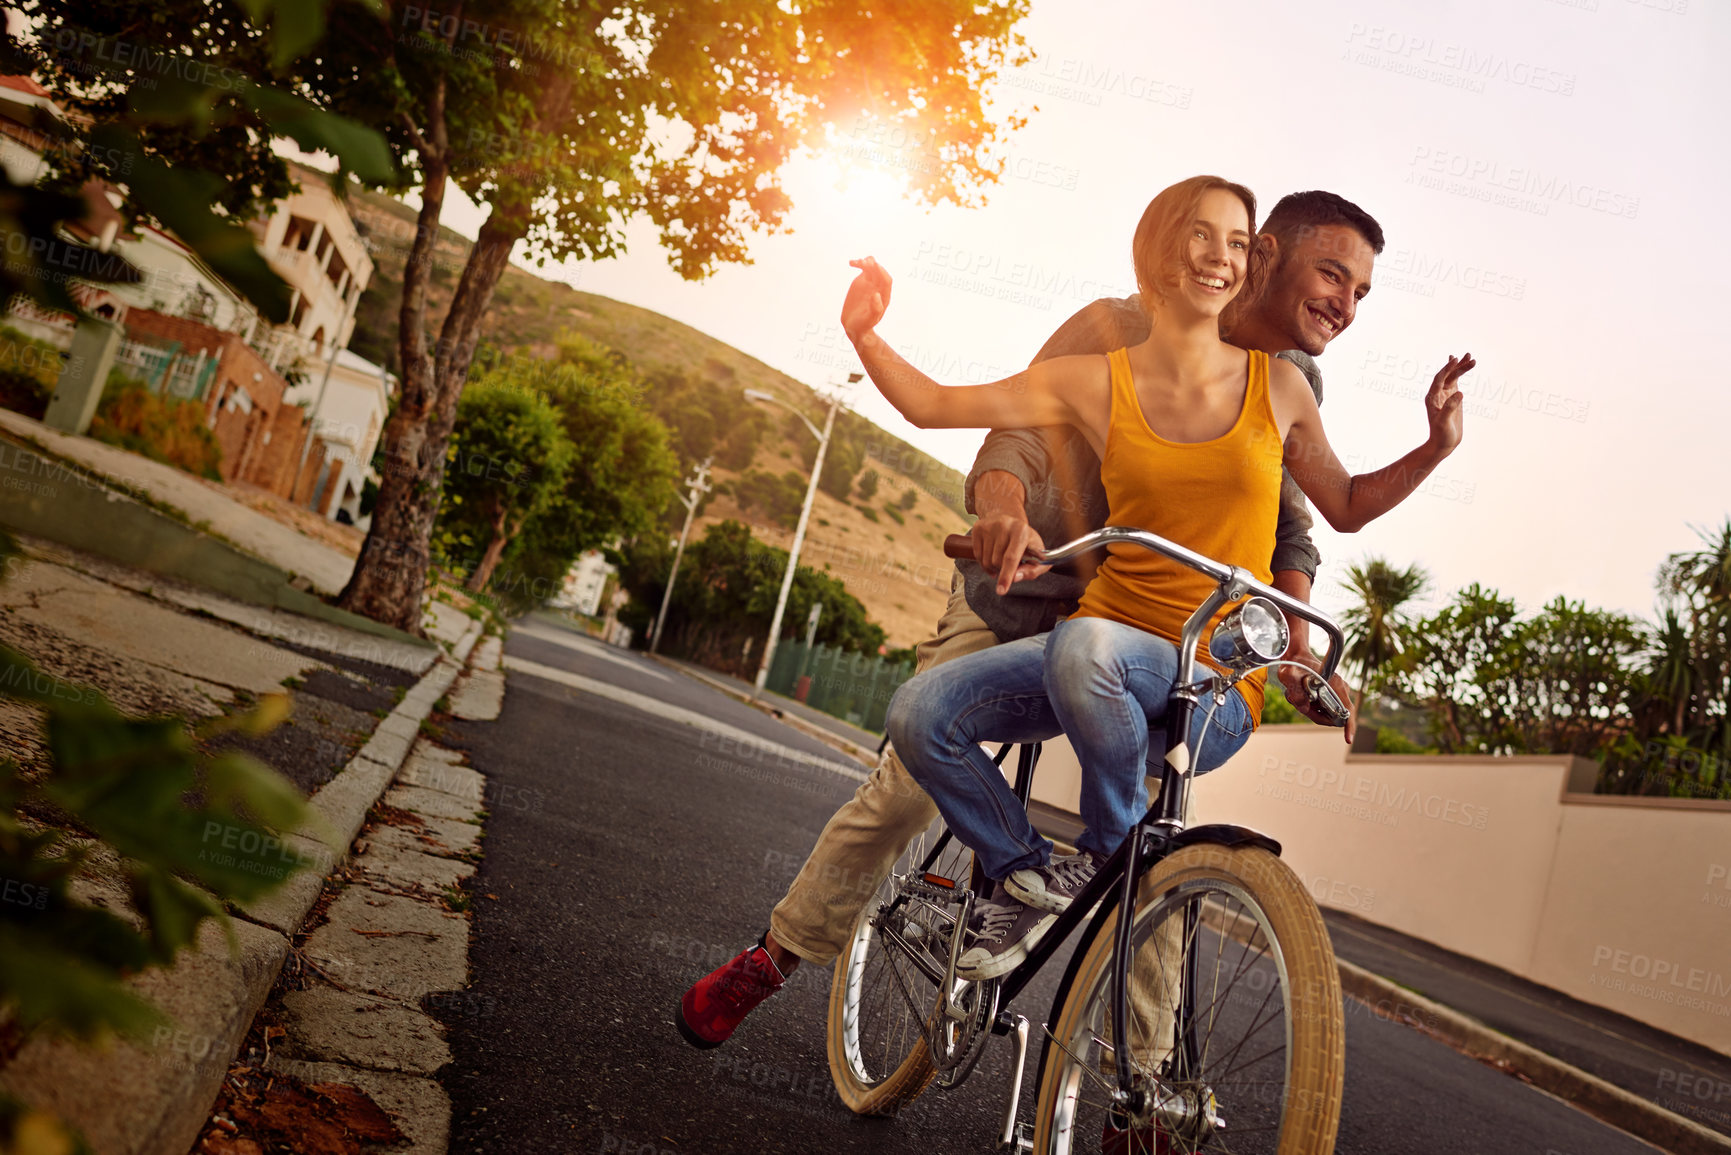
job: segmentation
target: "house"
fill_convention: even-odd
[[[274,325],[175,235],[144,223],[124,230],[118,191],[93,181],[83,192],[93,211],[71,230],[103,252],[111,250],[141,275],[137,283],[98,287],[77,282],[73,295],[95,314],[125,327],[115,368],[157,390],[201,404],[223,453],[222,479],[254,484],[334,518],[343,512],[358,520],[360,500],[396,384],[388,373],[347,350],[359,301],[375,269],[366,242],[324,173],[290,162],[301,188],[248,225],[263,256],[291,289],[290,317]],[[42,112],[59,117],[46,89],[26,77],[0,77],[0,162],[15,181],[35,181],[45,175],[47,140],[34,126]],[[70,345],[74,318],[15,300],[7,322],[65,348]]]
[[[352,523],[361,519],[360,499],[389,409],[389,399],[396,389],[396,379],[381,367],[344,348],[336,350],[327,368],[290,388],[287,400],[316,414],[312,425],[321,450],[316,468],[309,462],[304,494],[298,491],[296,499],[334,520],[342,510]]]
[[[274,204],[271,214],[249,223],[261,253],[293,291],[290,320],[259,340],[280,347],[269,350],[274,363],[280,364],[298,355],[309,363],[323,360],[333,348],[346,348],[352,334],[355,309],[375,267],[347,206],[330,187],[328,175],[298,164],[290,164],[291,174],[300,182],[301,190]]]

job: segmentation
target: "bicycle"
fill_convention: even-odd
[[[893,1114],[932,1084],[954,1088],[968,1078],[992,1034],[1014,1036],[1011,1088],[997,1152],[1160,1151],[1327,1152],[1334,1146],[1344,1075],[1344,1022],[1336,962],[1319,909],[1271,837],[1227,823],[1185,827],[1192,715],[1206,694],[1218,705],[1235,682],[1257,669],[1281,665],[1288,634],[1279,610],[1322,627],[1332,640],[1322,673],[1303,668],[1306,692],[1334,725],[1346,725],[1348,709],[1328,683],[1344,647],[1340,629],[1320,612],[1250,577],[1147,531],[1108,527],[1028,559],[1055,565],[1102,546],[1139,545],[1199,571],[1218,583],[1180,632],[1179,669],[1166,715],[1167,765],[1155,800],[1115,853],[1018,967],[1000,978],[975,983],[956,977],[956,961],[973,903],[991,884],[939,819],[929,851],[922,835],[869,902],[836,964],[829,1014],[828,1046],[832,1075],[843,1101],[860,1114]],[[1029,1019],[1006,1008],[1079,927],[1082,933],[1042,1029],[1034,1124],[1018,1121],[1030,1033]],[[1242,598],[1211,636],[1209,653],[1232,675],[1196,670],[1201,631],[1220,608]],[[1040,747],[1022,746],[1013,790],[1027,804]],[[950,557],[972,557],[971,538],[951,534],[944,548]],[[1115,1040],[1129,1039],[1128,1062],[1119,1062]]]

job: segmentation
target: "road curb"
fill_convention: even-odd
[[[289,944],[322,892],[326,875],[344,861],[368,811],[395,779],[425,718],[456,679],[483,631],[483,623],[475,620],[382,722],[356,756],[308,800],[320,820],[284,840],[311,868],[300,870],[270,897],[244,908],[231,908],[244,947],[239,958],[231,959],[218,927],[204,927],[198,951],[188,951],[170,970],[148,972],[133,981],[139,992],[160,1006],[183,1008],[172,1033],[147,1045],[119,1045],[104,1053],[45,1038],[27,1043],[7,1070],[6,1090],[81,1127],[98,1155],[184,1155],[198,1137],[230,1065],[288,956]]]
[[[799,732],[851,757],[869,769],[877,767],[878,751],[853,742],[793,714],[776,708],[773,704],[739,690],[721,679],[714,678],[656,654],[644,654],[652,661],[711,687],[731,698],[775,718]]]
[[[1343,993],[1368,1007],[1374,1014],[1415,1027],[1466,1055],[1494,1065],[1516,1075],[1599,1120],[1679,1155],[1731,1155],[1730,1138],[1497,1031],[1480,1021],[1419,994],[1352,963],[1336,959]]]

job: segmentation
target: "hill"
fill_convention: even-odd
[[[885,629],[893,646],[910,646],[928,636],[946,604],[953,568],[940,551],[944,535],[966,530],[961,474],[864,419],[849,415],[847,438],[858,468],[844,500],[820,489],[802,552],[802,563],[830,570]],[[482,338],[503,351],[552,356],[561,333],[573,332],[623,353],[650,381],[650,390],[670,389],[679,380],[717,390],[757,389],[779,396],[820,423],[825,403],[812,388],[727,344],[662,314],[542,278],[513,264],[502,277],[482,329]],[[784,504],[751,500],[754,487],[797,471],[801,498],[814,442],[804,427],[777,411],[749,458],[713,468],[718,490],[703,509],[692,533],[728,517],[744,521],[758,538],[788,548],[793,535]],[[416,229],[414,210],[388,197],[351,188],[351,211],[372,248],[376,271],[358,307],[352,350],[397,371],[396,332],[403,266]],[[442,227],[433,254],[429,307],[433,316],[443,315],[472,243]],[[866,477],[870,472],[878,476],[875,493]],[[841,449],[839,436],[832,441],[832,455]]]

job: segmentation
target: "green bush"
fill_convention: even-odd
[[[221,447],[205,423],[203,404],[157,394],[135,379],[112,373],[89,431],[90,437],[204,477],[220,481]]]
[[[44,414],[57,381],[62,363],[62,353],[57,346],[28,336],[9,326],[0,326],[0,406],[39,420]]]
[[[779,476],[754,469],[737,480],[734,487],[734,495],[742,511],[757,508],[782,528],[791,529],[796,525],[805,499],[806,479],[790,469]]]
[[[1433,746],[1422,746],[1410,740],[1398,730],[1391,727],[1378,727],[1376,739],[1376,752],[1382,754],[1435,754],[1439,751]]]
[[[1274,725],[1304,723],[1309,722],[1290,703],[1284,693],[1283,684],[1271,670],[1266,681],[1263,711],[1260,722],[1263,725]]]

